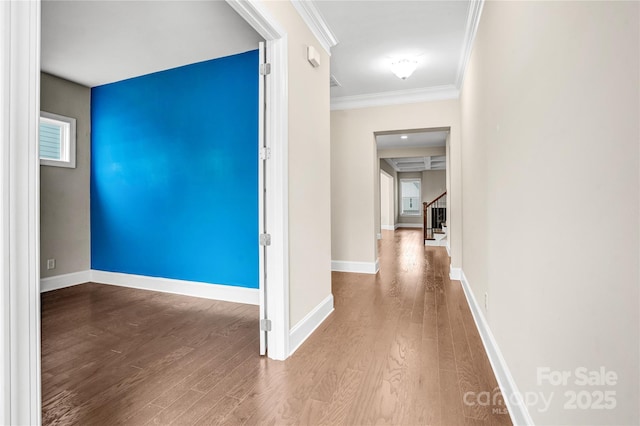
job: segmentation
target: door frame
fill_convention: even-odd
[[[271,156],[266,165],[265,185],[268,189],[266,195],[266,232],[271,235],[271,245],[267,248],[266,265],[266,275],[267,287],[265,308],[272,325],[271,330],[267,334],[267,354],[270,359],[283,360],[289,356],[289,266],[288,229],[288,41],[286,33],[279,23],[258,0],[225,0],[235,11],[266,40],[266,61],[271,64],[271,72],[265,82],[266,93],[265,136],[266,147],[270,148]]]
[[[393,224],[391,225],[395,226],[395,207],[396,199],[395,192],[396,194],[395,187],[396,183],[394,177],[383,169],[380,167],[380,176],[384,175],[388,179],[389,183],[389,190],[387,195],[389,198],[389,204],[387,207],[389,211],[386,213],[390,214],[390,220]],[[383,230],[382,217],[382,202],[380,202],[380,227],[381,231]],[[380,201],[382,201],[382,184],[380,183],[379,187],[380,197]]]
[[[0,384],[5,391],[0,398],[0,424],[41,424],[40,317],[40,275],[39,262],[40,218],[39,193],[38,122],[40,106],[40,37],[41,31],[40,0],[0,1],[0,301]],[[266,178],[269,189],[267,205],[267,227],[272,239],[266,266],[269,289],[266,304],[273,326],[267,337],[270,358],[284,360],[289,354],[288,193],[288,143],[287,34],[273,16],[257,0],[226,0],[267,42],[267,59],[272,65],[271,78],[267,79],[266,141],[272,152]]]
[[[40,1],[6,1],[0,3],[0,27],[2,44],[0,50],[0,132],[2,139],[0,143],[0,239],[0,383],[5,391],[0,401],[0,424],[41,424],[40,364],[39,203],[39,164],[37,139],[40,102]]]

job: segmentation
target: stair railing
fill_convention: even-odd
[[[430,202],[423,202],[423,220],[424,240],[435,240],[434,234],[443,233],[442,228],[444,224],[446,226],[447,215],[446,210],[447,207],[446,202],[446,196],[447,192],[446,191]]]

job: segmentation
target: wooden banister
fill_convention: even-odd
[[[424,209],[428,208],[430,206],[435,203],[447,194],[447,191],[446,191],[440,195],[430,202],[423,202]]]
[[[434,240],[434,233],[442,233],[441,225],[446,221],[446,199],[443,200],[447,193],[446,191],[430,202],[423,202],[423,224],[424,240]]]

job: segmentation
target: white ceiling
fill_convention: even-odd
[[[429,170],[446,170],[446,156],[431,156],[429,157],[413,157],[391,158],[385,159],[389,165],[394,168],[397,172],[419,172]]]
[[[470,16],[475,12],[470,1],[328,1],[316,0],[315,6],[339,41],[337,45],[331,48],[331,72],[340,83],[342,87],[332,87],[331,92],[332,99],[377,93],[423,89],[456,88],[459,79],[458,74],[464,65],[469,36]],[[405,57],[418,58],[419,64],[413,75],[406,80],[400,80],[388,69],[391,60]]]
[[[376,135],[377,149],[391,149],[412,148],[435,147],[444,147],[446,144],[446,138],[449,131],[445,130],[446,131],[432,131],[414,132],[386,134],[380,134]],[[401,138],[406,135],[406,138]]]
[[[91,87],[198,62],[257,49],[261,37],[225,1],[67,1],[45,0],[42,4],[42,51],[41,66],[44,71],[84,85]]]

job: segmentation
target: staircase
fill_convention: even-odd
[[[446,220],[447,220],[446,205],[446,196],[447,192],[446,191],[430,202],[423,202],[423,221],[424,239],[425,245],[441,246],[446,244],[445,239],[447,235]]]

